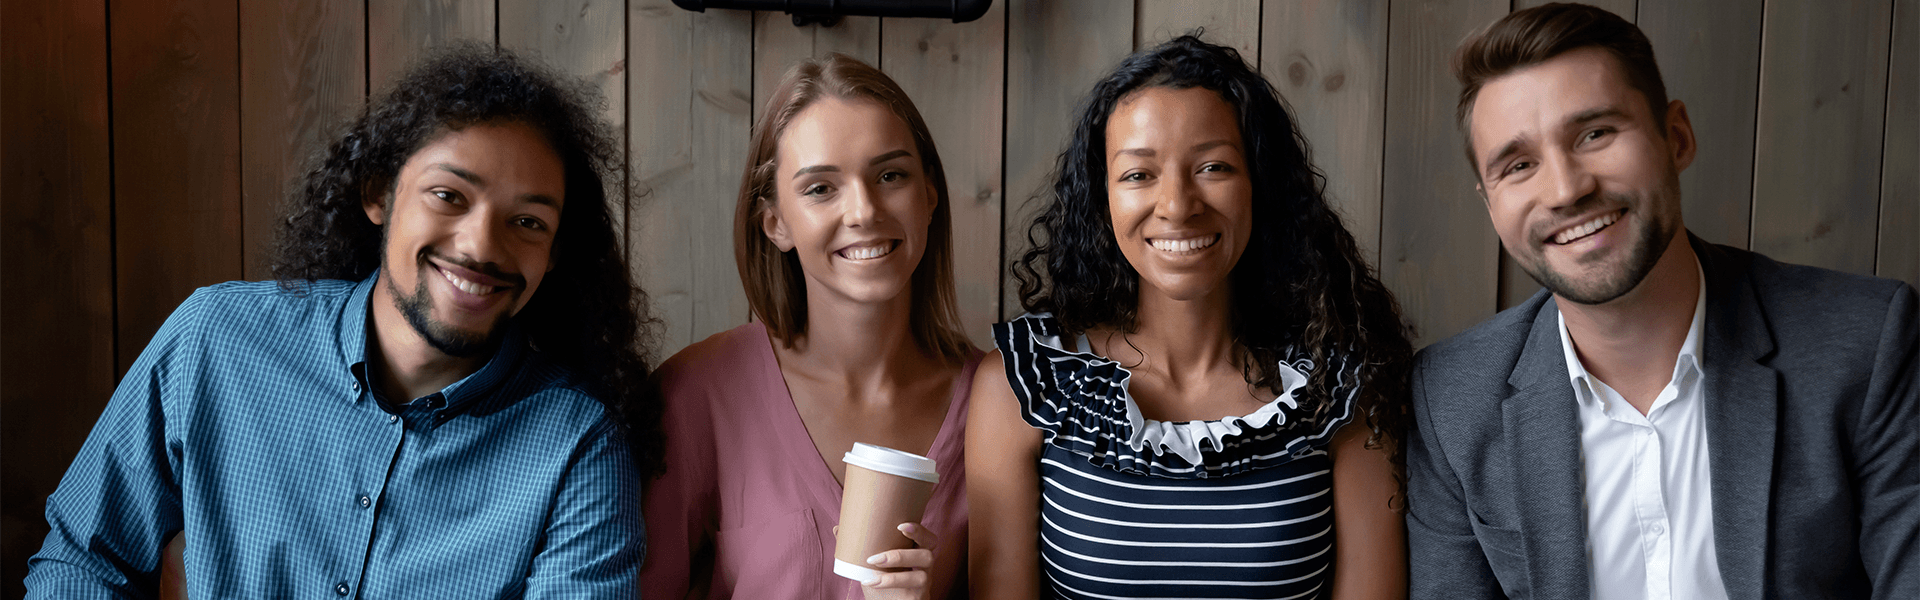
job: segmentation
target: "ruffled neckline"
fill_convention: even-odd
[[[995,326],[996,344],[1006,356],[1010,382],[1024,404],[1026,421],[1043,431],[1043,440],[1116,470],[1179,478],[1217,477],[1281,464],[1321,451],[1335,429],[1352,419],[1352,377],[1338,377],[1344,385],[1333,395],[1339,403],[1321,426],[1306,428],[1299,395],[1315,365],[1303,358],[1279,362],[1283,392],[1250,413],[1216,420],[1164,421],[1144,418],[1127,388],[1132,373],[1117,362],[1095,354],[1067,349],[1057,322],[1047,314],[1031,315]]]

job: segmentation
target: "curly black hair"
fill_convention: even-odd
[[[1336,354],[1359,360],[1359,407],[1373,433],[1368,446],[1385,448],[1398,468],[1405,464],[1400,445],[1404,432],[1412,347],[1396,301],[1365,261],[1354,240],[1324,197],[1324,176],[1310,164],[1308,146],[1276,91],[1233,50],[1186,35],[1127,57],[1115,71],[1098,83],[1080,108],[1072,137],[1059,158],[1052,192],[1027,232],[1032,248],[1013,265],[1023,307],[1028,312],[1051,312],[1068,331],[1084,332],[1099,326],[1134,331],[1140,277],[1118,248],[1108,208],[1105,131],[1112,111],[1129,95],[1145,88],[1204,89],[1216,92],[1234,108],[1245,145],[1253,191],[1251,240],[1230,274],[1235,341],[1246,353],[1247,383],[1283,393],[1278,364],[1285,358],[1303,356],[1325,366]],[[1315,422],[1328,418],[1338,374],[1316,368],[1303,392]]]
[[[271,273],[284,289],[300,292],[306,282],[328,279],[361,281],[380,267],[384,228],[369,220],[361,205],[368,198],[390,199],[399,172],[409,157],[447,131],[480,124],[508,122],[524,124],[545,135],[564,167],[566,196],[554,244],[555,267],[544,277],[539,291],[516,316],[532,345],[551,359],[574,370],[626,430],[639,472],[648,479],[661,470],[660,402],[651,386],[648,351],[656,320],[649,315],[647,296],[632,280],[614,218],[623,217],[634,194],[623,175],[623,144],[595,114],[600,99],[591,87],[553,75],[549,69],[491,45],[467,43],[440,49],[421,62],[358,115],[315,160],[300,186],[287,200],[273,250]]]

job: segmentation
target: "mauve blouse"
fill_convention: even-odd
[[[712,565],[708,598],[779,599],[861,599],[860,584],[831,573],[842,489],[807,432],[781,374],[765,328],[756,321],[716,335],[678,352],[656,372],[665,401],[663,428],[667,443],[664,476],[646,485],[644,507],[648,546],[641,574],[642,596],[648,600],[684,599],[693,581],[691,550],[700,537],[709,536]],[[935,461],[939,477],[921,523],[940,536],[932,575],[934,599],[965,598],[966,510],[963,441],[970,384],[981,355],[975,353],[954,380],[946,416],[928,454]]]

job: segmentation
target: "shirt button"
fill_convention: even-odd
[[[361,385],[356,381],[352,383],[352,389],[356,392],[361,391]]]
[[[350,588],[346,582],[341,582],[334,585],[334,590],[337,595],[344,596],[348,595]]]
[[[369,508],[371,504],[371,500],[369,496],[365,495],[358,496],[357,502],[361,508]]]
[[[389,424],[394,423],[398,421],[398,416],[396,415],[390,415],[389,418]]]

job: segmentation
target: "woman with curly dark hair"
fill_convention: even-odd
[[[796,63],[770,96],[753,129],[732,230],[740,278],[757,321],[709,337],[668,358],[657,374],[666,407],[662,422],[669,436],[665,474],[645,493],[650,555],[642,573],[642,595],[649,598],[836,599],[964,599],[967,517],[962,444],[970,376],[981,355],[961,332],[953,287],[951,207],[943,165],[924,119],[897,83],[876,68],[841,54]],[[918,522],[884,524],[900,533],[886,536],[905,548],[880,552],[859,564],[834,557],[849,453],[860,442],[932,458],[936,476]]]
[[[649,387],[646,296],[633,284],[614,223],[631,196],[621,177],[621,145],[596,115],[591,89],[490,45],[464,45],[434,53],[376,98],[325,150],[287,203],[270,270],[277,282],[236,282],[202,289],[176,313],[129,377],[113,404],[160,421],[158,447],[145,451],[107,446],[106,455],[166,457],[158,492],[130,498],[171,498],[148,511],[116,489],[84,489],[68,500],[94,514],[156,515],[152,524],[117,523],[75,546],[135,551],[115,564],[147,564],[160,550],[145,546],[184,530],[184,561],[171,556],[162,582],[180,582],[197,597],[283,597],[317,592],[399,597],[625,596],[636,586],[643,546],[640,483],[660,469],[659,405]]]
[[[1322,178],[1310,164],[1304,142],[1274,90],[1232,50],[1185,36],[1127,58],[1084,102],[1047,206],[1029,230],[1035,245],[1015,266],[1026,316],[995,327],[996,347],[977,372],[968,434],[971,582],[984,597],[1138,597],[1384,598],[1404,596],[1406,561],[1398,469],[1411,347],[1395,301],[1374,275],[1324,196]]]

